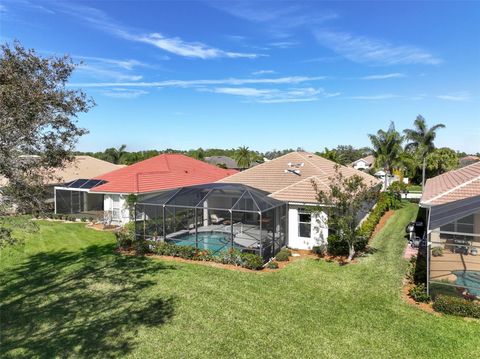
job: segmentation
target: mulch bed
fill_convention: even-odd
[[[437,316],[442,316],[442,314],[435,311],[432,306],[432,303],[421,303],[417,302],[411,298],[408,294],[409,290],[415,285],[412,284],[407,281],[406,280],[402,288],[402,294],[401,292],[402,299],[410,305],[422,310],[425,312],[436,315]]]
[[[390,218],[391,217],[394,215],[395,211],[393,210],[389,210],[382,216],[379,222],[376,226],[370,238],[370,240],[376,236],[381,230],[385,225]]]

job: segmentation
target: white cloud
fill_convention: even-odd
[[[72,57],[76,58],[87,61],[87,62],[90,61],[99,62],[111,65],[128,70],[132,70],[135,67],[150,67],[150,66],[144,63],[137,60],[129,59],[123,60],[107,58],[88,56],[75,55]]]
[[[287,77],[267,78],[246,78],[242,79],[238,78],[214,79],[186,80],[170,80],[151,82],[124,82],[122,83],[108,82],[73,83],[68,86],[75,87],[113,87],[117,86],[128,87],[194,87],[214,85],[231,85],[238,86],[252,84],[296,84],[314,81],[324,80],[327,77],[321,76],[314,77],[300,76],[291,76]]]
[[[442,60],[422,49],[413,46],[405,45],[394,45],[388,42],[363,36],[358,36],[344,32],[322,31],[316,31],[315,34],[317,39],[321,45],[331,49],[341,55],[354,62],[392,65],[405,64],[421,64],[436,65],[442,62]]]
[[[380,94],[376,95],[368,95],[354,96],[348,97],[349,99],[360,100],[385,100],[390,99],[397,98],[401,97],[399,95],[389,94]]]
[[[317,101],[321,97],[331,97],[339,95],[327,93],[323,88],[314,88],[310,87],[304,88],[276,89],[278,88],[270,89],[261,89],[249,87],[217,87],[212,89],[208,89],[205,91],[210,91],[215,93],[231,95],[244,97],[249,99],[250,101],[260,103],[279,103],[298,102]]]
[[[171,38],[166,37],[159,33],[153,33],[140,36],[126,33],[122,36],[126,39],[150,44],[165,51],[181,56],[195,58],[208,59],[224,57],[229,58],[255,58],[262,55],[251,53],[245,53],[225,51],[220,49],[209,46],[199,42],[187,42],[177,37]]]
[[[259,75],[274,74],[277,72],[273,70],[259,70],[257,71],[252,72],[252,75]]]
[[[131,41],[149,44],[170,53],[180,56],[192,58],[210,59],[223,57],[226,58],[255,58],[262,55],[257,54],[227,51],[220,49],[198,42],[188,42],[178,37],[169,37],[157,32],[153,33],[142,33],[141,31],[129,29],[115,21],[102,11],[92,7],[64,2],[56,4],[63,12],[80,19],[85,23],[106,32],[123,39]]]
[[[113,88],[106,91],[102,91],[102,94],[109,97],[125,99],[136,98],[142,95],[148,94],[148,92],[144,90],[136,89],[135,89]]]
[[[406,77],[406,75],[402,73],[391,73],[387,74],[371,75],[362,77],[359,79],[366,80],[380,80],[396,78],[401,78]]]
[[[142,79],[142,75],[133,75],[127,74],[117,71],[107,69],[99,67],[87,65],[80,65],[77,70],[86,74],[92,76],[96,78],[107,79],[111,79],[115,81],[138,81]]]
[[[458,92],[441,95],[438,95],[437,98],[444,100],[451,101],[466,102],[471,100],[471,95],[466,91],[461,91],[463,92]]]
[[[279,41],[275,42],[272,42],[268,44],[268,46],[273,47],[275,47],[281,49],[285,49],[293,47],[298,46],[300,43],[296,41]]]

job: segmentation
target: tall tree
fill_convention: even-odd
[[[314,212],[324,211],[328,217],[327,221],[329,228],[333,229],[340,240],[344,241],[348,244],[349,252],[348,261],[352,260],[355,254],[355,247],[356,243],[363,239],[359,230],[360,221],[362,216],[360,215],[374,199],[377,193],[374,189],[369,187],[364,181],[362,177],[355,175],[345,178],[340,170],[340,166],[336,164],[335,174],[331,179],[329,183],[329,188],[327,191],[319,190],[315,182],[312,182],[317,195],[317,201],[323,205],[321,207],[314,209]]]
[[[370,133],[368,136],[372,144],[373,150],[373,154],[375,158],[375,165],[384,169],[385,175],[385,181],[384,188],[388,188],[388,178],[391,173],[394,166],[399,164],[402,151],[402,147],[403,137],[395,128],[394,122],[391,123],[387,131],[381,130],[383,129],[378,130],[376,135]]]
[[[2,200],[3,208],[14,206],[20,210],[40,210],[44,208],[43,193],[43,185],[52,175],[54,168],[62,167],[72,159],[71,152],[79,137],[88,132],[77,125],[76,117],[78,113],[87,112],[95,103],[82,92],[65,86],[76,66],[68,56],[60,57],[39,57],[34,50],[27,50],[18,42],[1,45],[0,54],[0,175],[7,179],[8,185],[2,189]]]
[[[431,175],[436,176],[451,170],[458,168],[459,160],[456,152],[449,148],[443,147],[445,148],[437,148],[427,156],[426,161],[427,169]]]
[[[124,163],[125,158],[128,152],[126,150],[127,146],[123,143],[120,147],[116,148],[107,148],[104,153],[105,159],[106,160],[115,164],[119,164]]]
[[[429,128],[426,123],[426,120],[419,114],[414,122],[414,129],[405,129],[404,132],[406,138],[409,142],[406,146],[406,150],[410,150],[415,152],[417,156],[422,162],[422,192],[425,184],[425,179],[426,163],[428,154],[432,153],[435,148],[434,141],[436,137],[438,129],[446,127],[444,124],[437,124]]]
[[[249,148],[245,146],[242,146],[237,149],[234,155],[234,159],[235,159],[239,168],[244,169],[249,168],[252,162],[252,157]]]

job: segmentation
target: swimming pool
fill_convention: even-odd
[[[480,271],[454,271],[452,272],[457,278],[455,283],[460,286],[467,288],[470,293],[476,296],[480,297]]]
[[[215,232],[199,232],[198,235],[198,248],[211,250],[214,252],[226,251],[231,248],[231,236],[229,233]],[[195,234],[185,234],[168,240],[172,242],[177,245],[184,246],[196,246],[196,238]],[[234,243],[234,248],[241,249],[242,247]]]

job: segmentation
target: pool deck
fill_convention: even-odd
[[[436,281],[446,279],[453,281],[457,278],[452,272],[455,271],[480,271],[480,256],[467,255],[445,251],[443,255],[437,257],[431,256],[430,279]]]

